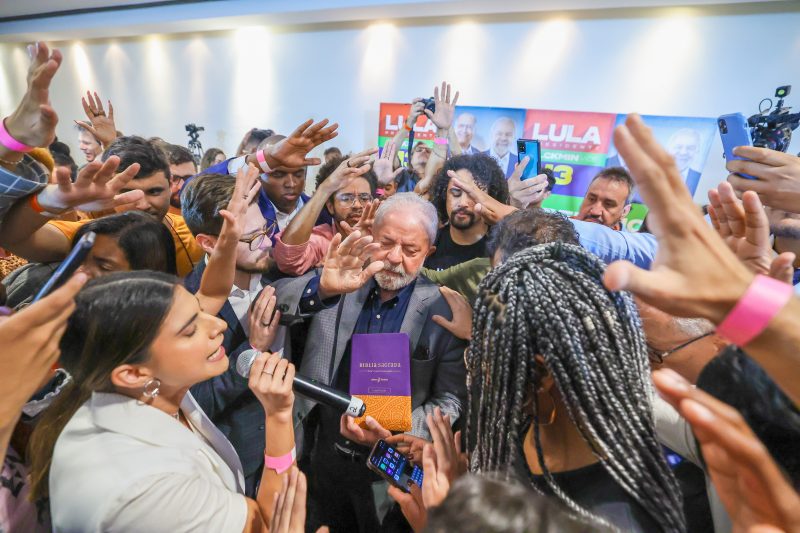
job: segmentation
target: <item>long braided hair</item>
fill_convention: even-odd
[[[537,456],[549,490],[578,516],[589,522],[607,523],[581,507],[559,489],[546,465],[540,439],[537,394],[533,393],[534,415],[526,415],[523,404],[542,377],[543,369],[535,360],[536,355],[543,357],[547,370],[553,377],[570,418],[601,463],[618,485],[644,508],[664,531],[685,531],[680,491],[656,439],[651,407],[652,394],[645,341],[632,297],[627,293],[610,293],[600,283],[605,266],[601,260],[577,245],[555,242],[524,249],[490,272],[479,286],[479,297],[475,303],[472,337],[467,356],[470,413],[467,419],[467,446],[472,452],[472,469],[483,472],[509,470],[521,453],[522,431],[531,423]]]

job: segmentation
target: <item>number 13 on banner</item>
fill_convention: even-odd
[[[566,185],[572,182],[573,176],[573,167],[568,165],[562,164],[556,165],[552,163],[545,164],[545,168],[552,170],[556,181],[556,185]]]

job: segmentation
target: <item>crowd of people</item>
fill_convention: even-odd
[[[82,100],[86,120],[75,121],[85,164],[79,165],[54,134],[59,117],[48,99],[63,56],[43,43],[30,45],[28,87],[17,108],[0,123],[0,381],[7,392],[0,406],[0,531],[540,532],[562,531],[717,532],[800,531],[800,157],[758,147],[736,148],[742,159],[726,163],[730,176],[710,192],[705,217],[684,185],[685,177],[639,116],[632,113],[614,132],[614,143],[628,167],[608,167],[594,176],[575,217],[541,208],[556,183],[550,171],[521,180],[529,160],[480,152],[461,140],[470,126],[469,115],[453,123],[458,96],[447,82],[434,89],[434,108],[415,98],[405,126],[382,149],[366,148],[353,154],[325,145],[323,162],[312,195],[306,195],[308,167],[323,161],[308,154],[337,136],[339,124],[309,120],[290,132],[254,128],[246,132],[233,157],[211,147],[199,161],[185,148],[143,131],[148,136],[124,135],[110,103],[89,92]],[[407,395],[393,397],[361,419],[317,398],[294,394],[295,374],[348,393],[364,339],[403,334]],[[423,477],[402,486],[366,467],[372,449],[381,440],[423,472]],[[77,244],[92,234],[95,242],[73,276],[40,299],[40,291]],[[407,166],[397,156],[417,120],[423,114],[436,126],[435,142],[409,145]],[[627,232],[623,223],[636,192],[649,208],[645,231]],[[239,356],[256,353],[248,373]],[[409,410],[404,423],[384,414]]]

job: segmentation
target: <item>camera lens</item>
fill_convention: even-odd
[[[720,132],[727,135],[728,131],[726,121],[722,119],[721,118],[718,122]]]

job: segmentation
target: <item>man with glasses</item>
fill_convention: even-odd
[[[728,343],[714,333],[714,326],[706,320],[697,318],[686,318],[676,317],[663,312],[637,299],[638,305],[647,342],[648,354],[653,369],[668,368],[678,373],[691,383],[695,383],[702,370]]]
[[[278,269],[288,275],[299,276],[322,263],[332,238],[338,232],[345,238],[353,228],[369,231],[369,221],[378,203],[373,202],[377,181],[368,163],[369,157],[373,151],[366,151],[346,159],[340,158],[334,159],[322,166],[318,174],[316,191],[286,228],[276,236],[273,254]],[[333,222],[322,224],[317,223],[324,209],[331,217]]]
[[[274,222],[268,223],[258,206],[257,194],[252,197],[244,219],[244,227],[236,252],[236,267],[233,285],[228,299],[218,314],[228,325],[224,335],[223,345],[229,357],[229,368],[227,372],[192,388],[192,394],[206,413],[231,442],[240,457],[245,475],[245,488],[248,496],[254,497],[263,464],[264,412],[259,402],[248,388],[247,380],[239,377],[234,368],[238,355],[251,347],[264,351],[277,349],[275,339],[280,315],[273,312],[275,308],[274,290],[266,286],[280,276],[270,257],[271,241],[269,237],[274,231]],[[214,248],[223,223],[220,210],[225,209],[234,191],[235,177],[225,174],[202,174],[191,181],[182,191],[181,200],[185,220],[198,244],[208,255]],[[198,292],[207,259],[203,258],[186,278],[184,284],[191,293]]]

